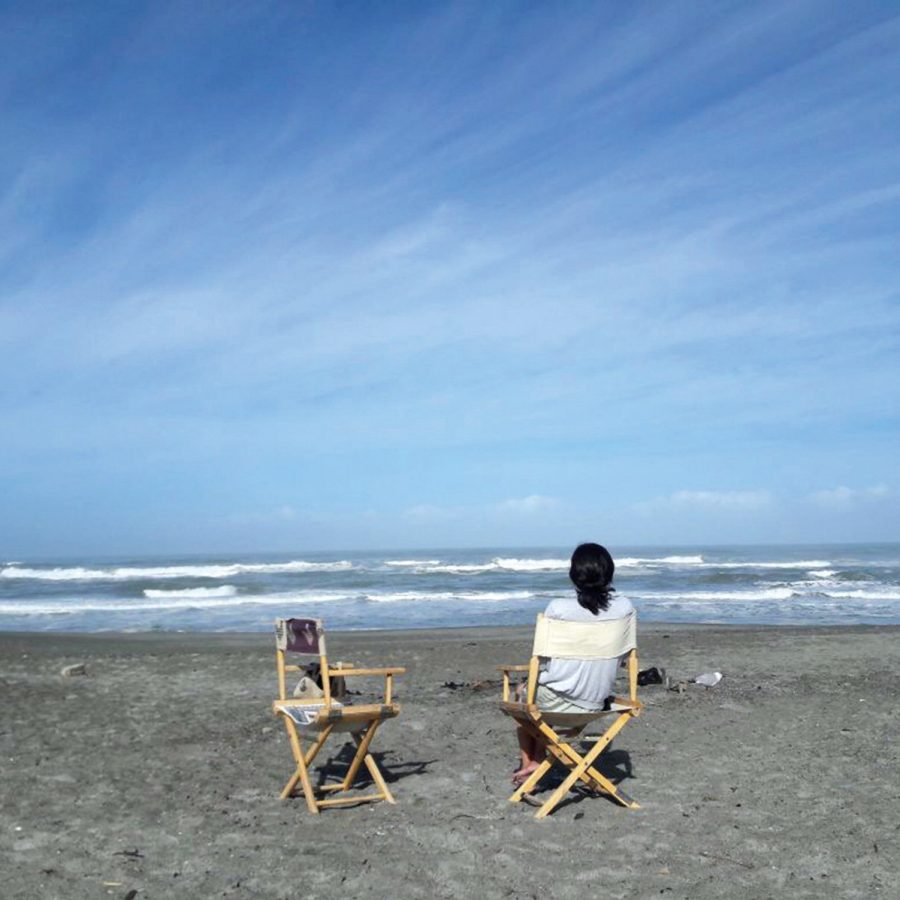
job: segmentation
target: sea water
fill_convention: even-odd
[[[529,624],[551,599],[572,593],[568,575],[568,547],[381,552],[299,553],[275,557],[254,555],[140,559],[10,560],[0,563],[0,630],[107,631],[181,630],[186,631],[252,631],[269,629],[275,616],[322,618],[330,629],[392,629]],[[690,547],[610,547],[616,560],[615,589],[633,601],[643,622],[788,624],[799,625],[900,623],[900,544]]]

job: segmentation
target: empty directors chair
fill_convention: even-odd
[[[318,619],[276,619],[276,657],[279,699],[273,702],[273,711],[284,720],[296,766],[281,794],[282,799],[290,798],[299,783],[310,812],[316,814],[321,808],[381,800],[396,803],[368,749],[381,722],[399,715],[400,707],[393,700],[393,676],[405,673],[405,668],[357,668],[341,664],[334,668],[329,667],[322,624]],[[348,732],[357,748],[345,776],[339,783],[313,787],[310,777],[310,767],[330,735]],[[384,676],[384,695],[382,703],[356,706],[344,705],[332,696],[333,680],[346,679],[352,676]],[[287,697],[286,677],[288,672],[306,672],[305,666],[285,663],[287,652],[317,658],[320,668],[321,692],[306,690],[303,697]],[[321,798],[316,795],[349,791],[363,763],[378,791],[374,793],[341,797]],[[304,749],[304,740],[310,745]]]
[[[625,618],[587,623],[552,619],[538,614],[531,661],[528,665],[498,667],[503,674],[501,710],[512,718],[544,747],[546,754],[544,761],[517,789],[510,798],[510,802],[518,802],[535,788],[556,762],[571,771],[536,813],[536,818],[546,817],[578,781],[591,790],[605,792],[627,808],[639,808],[637,803],[595,768],[595,760],[630,720],[640,714],[643,707],[637,698],[636,616],[633,612]],[[630,690],[628,698],[614,697],[606,710],[565,713],[544,712],[535,703],[541,657],[579,659],[610,659],[626,655]],[[511,699],[510,672],[527,672],[525,700]],[[594,741],[594,746],[583,756],[568,741],[577,736],[583,741]],[[580,735],[586,727],[601,722],[606,730],[600,735]]]

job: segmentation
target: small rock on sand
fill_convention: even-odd
[[[87,675],[87,671],[86,664],[82,663],[67,665],[61,671],[61,675],[65,677],[82,676]]]

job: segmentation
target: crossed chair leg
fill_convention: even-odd
[[[593,747],[583,756],[579,753],[545,722],[540,719],[517,719],[518,723],[542,744],[549,755],[565,767],[571,769],[570,773],[537,812],[534,817],[540,819],[548,816],[575,784],[580,781],[593,790],[607,793],[624,806],[633,809],[639,808],[639,804],[593,767],[593,763],[601,753],[632,716],[626,713],[620,715],[605,733],[596,739]],[[510,798],[510,802],[520,802],[525,794],[530,793],[540,782],[553,766],[553,759],[545,758],[538,768],[522,783]]]
[[[378,722],[371,723],[362,733],[350,733],[357,748],[346,774],[341,782],[314,788],[309,775],[310,767],[332,731],[332,726],[325,726],[305,752],[301,738],[294,722],[285,716],[285,722],[297,768],[280,794],[282,800],[292,796],[299,782],[309,811],[316,815],[322,808],[383,800],[391,804],[396,802],[386,784],[382,774],[368,749],[378,727]],[[377,793],[320,799],[316,798],[316,793],[340,792],[349,790],[364,763],[373,781],[378,789]]]

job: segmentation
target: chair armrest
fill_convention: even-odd
[[[644,708],[644,704],[640,701],[622,697],[614,696],[611,701],[617,705],[633,709],[636,716]]]
[[[328,672],[329,678],[345,678],[349,676],[380,676],[384,678],[384,704],[391,704],[393,699],[393,676],[406,674],[406,667],[389,667],[357,668],[349,667],[329,668]]]
[[[329,668],[328,673],[330,678],[338,677],[357,676],[375,676],[400,675],[406,673],[406,667],[366,668],[342,667],[340,668]]]
[[[524,665],[502,665],[495,667],[503,674],[502,685],[502,702],[510,702],[510,673],[527,673],[531,667],[528,663]]]

